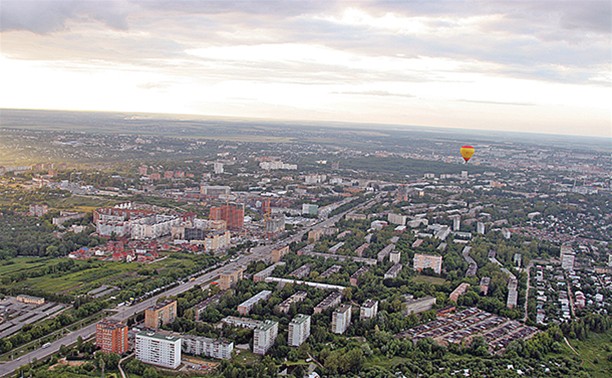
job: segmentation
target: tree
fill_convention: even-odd
[[[158,378],[159,376],[158,372],[153,368],[151,367],[146,367],[148,368],[145,368],[142,376],[144,377],[142,378]]]

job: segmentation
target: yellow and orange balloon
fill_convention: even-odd
[[[466,163],[469,161],[474,154],[475,150],[474,147],[473,147],[469,145],[465,145],[460,148],[461,157],[462,156]]]

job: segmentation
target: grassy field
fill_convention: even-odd
[[[0,276],[5,274],[9,274],[21,271],[26,271],[30,269],[37,268],[45,265],[47,261],[51,260],[48,258],[26,257],[18,257],[7,261],[2,261],[0,264]]]
[[[136,274],[135,272],[142,264],[128,264],[116,262],[104,262],[97,266],[92,264],[92,268],[71,273],[60,273],[38,277],[30,278],[15,284],[18,287],[29,287],[39,289],[51,293],[65,293],[86,292],[105,284],[111,285],[119,281],[124,277]],[[81,261],[75,261],[81,266],[86,266],[89,262]],[[61,259],[54,259],[53,262],[57,262]]]
[[[435,277],[422,275],[418,275],[414,277],[411,279],[415,282],[424,283],[428,283],[436,285],[441,285],[448,281],[444,279],[439,277]]]
[[[90,268],[70,273],[60,273],[30,278],[13,284],[16,288],[23,287],[35,288],[51,293],[84,294],[103,285],[114,285],[129,278],[138,277],[138,270],[142,268],[155,269],[160,273],[166,270],[193,268],[197,263],[194,255],[175,253],[170,253],[167,258],[150,264],[103,261],[74,261],[80,266]],[[60,259],[16,258],[11,260],[15,264],[5,265],[0,265],[0,274],[13,273],[32,268],[43,266],[48,262],[56,263],[62,260]]]
[[[570,344],[578,351],[580,357],[583,361],[583,366],[590,371],[591,375],[595,378],[605,378],[612,377],[612,361],[608,361],[608,357],[612,355],[612,331],[608,331],[608,333],[602,334],[591,333],[588,339],[583,341],[575,340],[570,340]],[[573,353],[568,349],[568,353]]]

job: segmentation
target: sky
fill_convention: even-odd
[[[93,0],[0,0],[0,108],[83,110],[192,114],[282,120],[301,120],[446,127],[612,137],[612,1],[509,0],[457,1],[324,0],[318,1]]]

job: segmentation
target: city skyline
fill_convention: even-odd
[[[566,2],[415,2],[369,1],[351,2],[289,2],[101,1],[97,2],[5,0],[1,5],[1,76],[0,107],[189,114],[251,118],[372,123],[612,137],[609,102],[612,93],[610,67],[610,3],[606,1]]]

